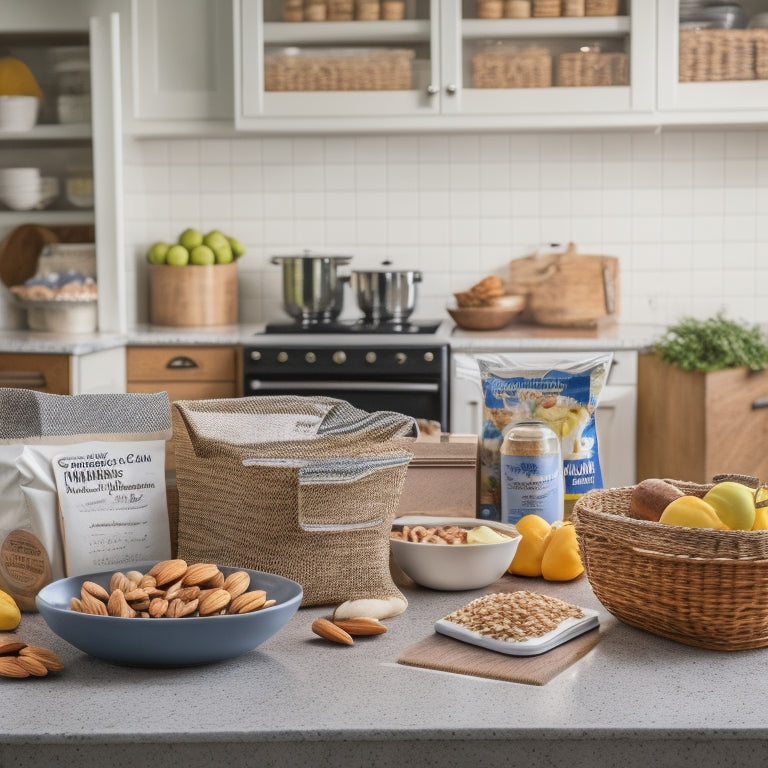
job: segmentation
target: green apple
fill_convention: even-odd
[[[228,245],[224,245],[214,249],[216,264],[227,264],[234,261],[234,255],[230,246]]]
[[[177,244],[170,247],[166,255],[166,263],[175,266],[183,266],[189,264],[190,254],[189,252],[183,245]]]
[[[199,245],[190,251],[190,263],[194,265],[213,265],[216,261],[215,255],[212,249],[205,245]]]
[[[704,496],[704,500],[714,508],[718,516],[730,530],[752,530],[755,522],[756,511],[755,504],[755,492],[745,485],[732,481],[723,481],[714,485]]]
[[[147,262],[155,264],[165,264],[167,253],[170,248],[170,244],[159,240],[151,245],[147,252]]]
[[[241,241],[236,238],[232,237],[227,238],[233,254],[236,259],[240,257],[245,254],[245,247]]]
[[[203,233],[197,229],[191,228],[187,228],[179,235],[178,244],[184,246],[189,251],[201,244],[203,244]]]
[[[205,235],[202,242],[211,249],[215,249],[229,244],[225,235],[219,230],[212,230]]]

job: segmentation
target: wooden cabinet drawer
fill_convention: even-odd
[[[66,395],[71,394],[72,370],[72,357],[64,354],[51,354],[5,353],[0,355],[0,386],[29,389],[54,394]]]
[[[175,347],[128,347],[126,351],[127,374],[129,382],[148,381],[187,382],[216,381],[235,381],[237,368],[237,348],[231,347],[173,346]]]

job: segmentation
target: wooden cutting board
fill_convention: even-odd
[[[400,664],[448,672],[532,685],[544,685],[585,655],[596,645],[610,626],[610,622],[579,636],[545,653],[535,656],[513,656],[489,650],[460,641],[436,632],[406,649],[397,660]]]
[[[48,227],[29,224],[19,226],[10,232],[0,243],[0,279],[5,286],[10,287],[22,284],[36,273],[40,254],[45,246],[54,243],[87,243],[95,241],[95,230],[93,225],[55,225]]]

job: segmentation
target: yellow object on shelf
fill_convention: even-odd
[[[13,57],[1,57],[0,62],[0,95],[13,95],[32,96],[42,99],[42,93],[37,81],[28,66],[22,61]]]

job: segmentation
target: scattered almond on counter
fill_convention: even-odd
[[[320,637],[327,640],[341,644],[349,645],[353,645],[354,641],[351,635],[343,629],[335,624],[331,621],[325,618],[319,618],[314,620],[311,627],[313,632]]]
[[[0,677],[13,678],[44,677],[51,671],[58,671],[64,669],[64,664],[55,652],[41,646],[29,645],[20,641],[12,641],[0,645]]]
[[[347,645],[354,645],[354,636],[373,636],[386,633],[388,628],[377,619],[372,617],[356,617],[345,619],[336,619],[318,618],[312,624],[312,631],[324,639],[334,642]]]

